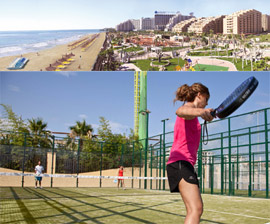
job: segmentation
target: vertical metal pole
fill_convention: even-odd
[[[265,161],[266,165],[265,163],[266,171],[265,170],[266,178],[266,198],[269,198],[269,162],[268,149],[269,151],[268,146],[268,128],[267,113],[267,109],[265,109],[264,112],[265,128]]]
[[[254,173],[255,169],[255,164],[254,157],[254,153],[252,153],[252,189],[254,192],[254,183],[255,181],[254,178],[255,180],[254,175],[255,171]]]
[[[162,155],[162,144],[161,146],[162,140],[162,135],[160,135],[160,144],[159,159],[159,178],[161,178],[161,165],[162,159],[161,161]],[[161,190],[161,179],[159,179],[159,190]]]
[[[28,134],[24,133],[24,150],[23,159],[22,170],[22,174],[24,174],[24,167],[25,161],[26,147],[26,139],[27,135]],[[22,187],[24,187],[24,175],[22,175]]]
[[[152,155],[153,157],[152,152],[152,146],[150,146],[150,156],[151,154],[150,161],[150,168],[151,166],[150,173],[150,177],[152,177]],[[150,188],[152,191],[152,178],[150,181]]]
[[[78,187],[79,178],[78,180],[79,171],[79,163],[80,149],[81,139],[79,139],[78,142],[77,157],[77,174],[76,181],[76,185],[77,189]]]
[[[231,180],[232,182],[231,163],[231,125],[230,118],[228,118],[228,127],[229,131],[228,129],[229,145],[229,149],[228,147],[229,151],[229,195],[231,195],[232,191]]]
[[[166,167],[165,163],[166,155],[166,150],[165,146],[166,148],[165,141],[165,120],[161,121],[163,122],[163,177],[165,177],[165,171]],[[163,181],[163,190],[165,190],[165,178]]]
[[[221,133],[221,195],[223,195],[224,191],[224,159],[223,144],[223,133]]]
[[[239,138],[238,137],[240,136],[237,136],[237,183],[236,188],[238,191],[239,187]]]
[[[53,140],[52,151],[52,162],[51,169],[51,173],[53,176],[54,162],[54,156],[55,142],[55,136],[52,136]],[[50,186],[52,189],[53,185],[53,177],[51,177],[51,186]]]
[[[232,164],[232,195],[235,195],[235,171],[234,173],[235,166],[233,161]]]
[[[141,152],[142,154],[142,148],[140,148],[140,164],[139,177],[141,177],[141,169],[142,161],[142,157]],[[139,179],[139,189],[141,189],[141,179]]]
[[[211,194],[215,193],[213,192],[214,186],[214,156],[212,156],[211,159],[211,166],[210,164],[211,170],[211,175],[210,173],[211,177]]]
[[[252,180],[251,176],[252,172],[251,167],[251,159],[252,161],[251,155],[252,157],[251,152],[251,128],[249,128],[249,181],[248,194],[249,198],[251,196],[251,192]]]
[[[200,141],[200,143],[198,153],[198,170],[199,184],[201,193],[203,190],[204,192],[204,186],[203,188],[202,184],[204,180],[203,181],[202,168],[203,170],[202,158],[203,154],[202,153],[202,141]],[[202,138],[203,133],[202,130],[203,130],[201,127],[201,140]]]
[[[146,112],[147,123],[146,132],[146,138],[145,142],[146,140],[145,149],[145,175],[143,176],[147,177],[147,161],[148,145],[148,126],[149,118],[149,114],[150,113]],[[147,189],[147,179],[145,179],[144,182],[144,189]]]
[[[102,186],[102,177],[101,179],[102,174],[102,170],[103,156],[103,142],[101,142],[101,151],[100,166],[100,189]]]
[[[134,154],[135,146],[133,141],[133,147],[132,160],[132,176],[133,178],[134,176]],[[132,187],[133,189],[134,186],[134,181],[132,177]]]
[[[121,151],[121,166],[123,166],[123,158],[124,148],[124,144],[122,144]]]

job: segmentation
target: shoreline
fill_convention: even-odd
[[[28,63],[27,63],[23,69],[13,70],[6,69],[16,58],[21,57],[21,55],[0,57],[0,71],[46,71],[46,68],[50,66],[50,64],[54,64],[56,61],[61,59],[64,55],[72,53],[75,55],[72,57],[73,61],[62,69],[57,69],[63,71],[91,71],[93,66],[105,40],[106,32],[103,32],[98,34],[100,35],[86,47],[85,51],[83,51],[81,46],[77,46],[75,49],[70,49],[69,45],[84,39],[87,38],[89,39],[96,34],[90,34],[82,36],[79,40],[73,41],[66,44],[60,45],[55,46],[55,47],[36,52],[26,53],[22,55],[22,57],[29,59]]]

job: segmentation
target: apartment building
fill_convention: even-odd
[[[193,32],[197,34],[208,33],[210,33],[210,30],[212,30],[214,34],[219,33],[223,33],[223,20],[225,16],[219,16],[215,17],[209,17],[205,18],[203,17],[196,20],[195,22],[191,23],[187,30],[189,32]]]
[[[257,34],[262,32],[262,13],[258,11],[253,9],[248,9],[250,10],[243,10],[239,11],[227,16],[223,19],[223,24],[224,28],[223,30],[223,34]]]
[[[262,31],[265,32],[267,31],[270,32],[270,15],[264,14],[262,16]]]
[[[192,19],[188,19],[180,22],[175,25],[172,29],[173,32],[186,32],[188,31],[188,27],[193,23],[197,21],[197,19],[195,18],[190,18]]]
[[[172,29],[174,26],[182,21],[184,21],[188,20],[192,18],[195,18],[193,14],[193,13],[188,14],[190,15],[182,15],[181,13],[177,13],[176,15],[170,18],[168,23],[167,23],[165,27],[165,31],[172,31]]]
[[[154,30],[155,28],[155,22],[154,18],[144,18],[142,17],[140,21],[141,21],[140,24],[140,29],[143,30]]]

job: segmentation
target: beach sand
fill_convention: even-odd
[[[46,67],[49,67],[49,65],[54,63],[58,60],[62,58],[62,55],[68,54],[72,52],[75,56],[71,57],[75,60],[71,64],[67,65],[66,68],[60,71],[91,71],[95,63],[97,57],[104,43],[106,34],[101,32],[100,34],[84,53],[80,46],[72,50],[67,49],[70,43],[63,45],[59,45],[53,48],[44,50],[42,51],[23,54],[22,56],[28,58],[29,60],[25,67],[22,69],[16,70],[12,70],[15,71],[46,71]],[[0,71],[11,71],[6,68],[18,57],[21,55],[15,56],[0,57]],[[86,38],[85,36],[80,39]],[[86,36],[92,36],[92,34]]]

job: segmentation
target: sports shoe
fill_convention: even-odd
[[[40,186],[40,189],[42,189],[42,186]]]
[[[37,189],[37,186],[35,186],[35,189]]]

